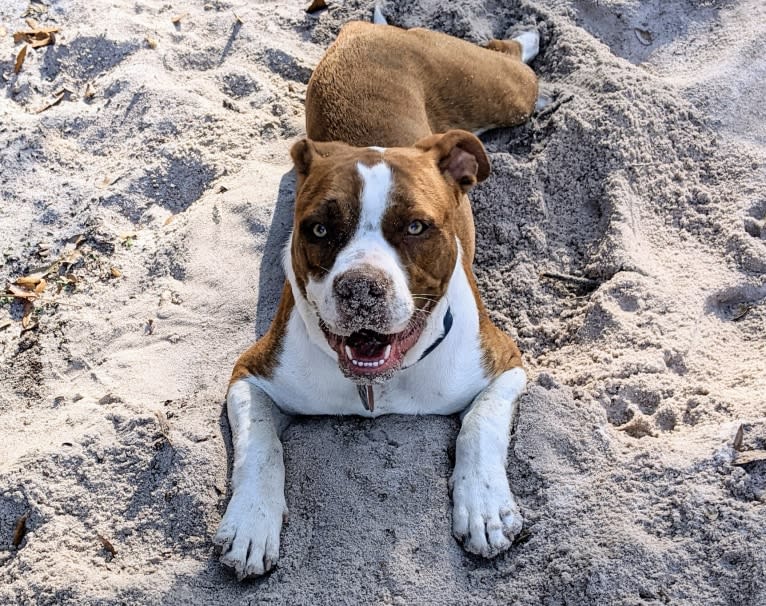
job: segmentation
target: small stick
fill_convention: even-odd
[[[563,281],[573,282],[572,283],[591,288],[596,288],[600,285],[598,281],[582,277],[554,272],[543,272],[540,276]]]

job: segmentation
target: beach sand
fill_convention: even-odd
[[[293,185],[288,149],[304,130],[303,99],[311,70],[344,22],[371,17],[373,2],[353,0],[307,15],[307,2],[48,1],[6,0],[0,6],[0,273],[4,287],[27,275],[40,291],[31,307],[10,293],[0,302],[0,604],[622,604],[756,605],[766,603],[766,459],[743,463],[741,452],[766,450],[766,8],[761,1],[619,0],[504,2],[469,0],[388,1],[381,5],[391,24],[428,27],[480,43],[536,26],[542,37],[541,55],[532,63],[552,103],[523,126],[483,134],[494,173],[471,194],[478,228],[476,276],[494,320],[517,337],[530,377],[508,452],[508,476],[525,518],[523,533],[508,552],[490,561],[466,554],[452,537],[448,489],[458,418],[303,418],[284,434],[290,524],[283,529],[280,564],[268,577],[238,583],[210,542],[227,503],[231,444],[223,405],[228,377],[236,357],[267,327],[282,283],[279,251],[290,228]],[[57,29],[54,44],[29,49],[17,75],[13,32],[30,28],[24,18]]]

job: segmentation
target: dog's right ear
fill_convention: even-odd
[[[303,138],[295,143],[292,147],[290,152],[295,168],[297,175],[301,178],[305,178],[309,173],[313,162],[318,158],[325,158],[330,156],[343,150],[347,150],[349,146],[339,142],[324,142],[314,141],[307,138]]]

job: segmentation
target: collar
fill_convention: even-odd
[[[443,318],[443,330],[441,335],[426,349],[415,363],[405,368],[410,368],[422,360],[432,352],[444,340],[451,330],[453,323],[453,315],[449,306]],[[366,385],[358,385],[357,387],[359,396],[365,409],[371,412],[374,411],[374,394],[372,384]]]

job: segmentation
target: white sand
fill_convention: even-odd
[[[221,410],[232,361],[267,324],[281,285],[278,249],[289,228],[292,185],[287,149],[303,128],[302,102],[308,75],[344,21],[371,16],[372,3],[352,1],[308,17],[304,2],[60,1],[31,15],[42,24],[61,27],[55,45],[30,51],[17,77],[12,32],[23,28],[27,0],[0,3],[0,276],[5,284],[65,256],[73,263],[53,266],[28,330],[21,330],[22,303],[4,301],[0,314],[0,604],[413,604],[766,604],[766,462],[732,465],[734,433],[743,426],[743,450],[766,449],[766,114],[766,9],[760,0],[732,2],[610,0],[530,3],[431,0],[386,2],[383,9],[395,25],[429,27],[476,41],[503,35],[518,22],[540,27],[543,52],[533,65],[556,102],[525,126],[486,134],[494,174],[473,195],[479,235],[477,276],[494,318],[517,336],[532,377],[509,453],[509,477],[526,518],[522,539],[492,562],[466,555],[451,537],[447,480],[458,422],[451,418],[318,419],[298,421],[285,435],[289,524],[283,532],[280,566],[266,579],[237,584],[209,542],[226,504],[230,440]],[[27,512],[27,532],[17,549],[11,545],[15,524]],[[586,285],[543,276],[545,272],[586,277]],[[65,88],[71,91],[54,107],[35,114]]]

